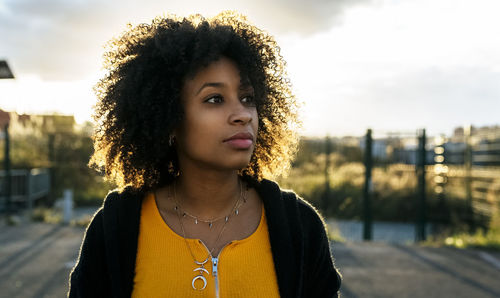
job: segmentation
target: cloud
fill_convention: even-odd
[[[344,10],[352,6],[372,2],[368,0],[343,0],[337,1],[321,0],[305,1],[297,0],[251,1],[240,3],[235,8],[231,1],[223,0],[209,4],[204,1],[198,0],[190,3],[149,0],[140,2],[131,0],[115,1],[76,1],[54,0],[43,1],[29,0],[12,0],[3,2],[0,11],[0,35],[2,39],[0,46],[0,57],[8,60],[15,73],[26,74],[36,74],[45,80],[73,80],[82,78],[96,72],[100,66],[104,43],[124,29],[127,22],[147,21],[165,12],[172,12],[181,14],[198,13],[212,15],[224,9],[237,9],[249,15],[250,19],[258,25],[267,28],[274,34],[309,34],[327,29],[339,20]]]
[[[69,80],[80,79],[98,68],[103,40],[103,33],[109,30],[105,20],[105,16],[97,5],[94,12],[89,10],[88,4],[68,1],[13,1],[7,3],[7,9],[0,14],[0,34],[2,41],[0,52],[3,57],[9,60],[14,72],[22,74],[35,74],[47,80]]]
[[[372,128],[376,131],[396,131],[411,132],[421,128],[427,128],[430,135],[435,135],[441,133],[451,133],[455,127],[471,123],[479,126],[497,124],[500,107],[500,72],[484,67],[471,67],[464,66],[452,68],[429,67],[402,73],[395,73],[389,77],[383,77],[351,86],[351,90],[335,86],[330,90],[326,90],[323,98],[311,99],[309,103],[309,114],[314,116],[319,121],[309,121],[305,133],[323,135],[332,131],[338,134],[356,134],[361,135],[366,128]]]
[[[498,115],[493,111],[500,110],[500,58],[499,23],[494,11],[498,11],[496,2],[486,1],[456,7],[450,1],[402,1],[381,7],[360,7],[348,10],[343,17],[343,26],[332,27],[330,31],[295,40],[291,38],[286,42],[283,53],[288,62],[288,69],[298,97],[305,101],[304,120],[306,134],[323,135],[327,133],[338,134],[361,134],[367,128],[390,130],[414,130],[420,127],[427,127],[430,132],[451,132],[453,127],[467,123],[482,125],[498,123]]]
[[[453,127],[467,123],[482,125],[499,123],[495,111],[500,110],[500,54],[500,28],[496,11],[500,6],[496,0],[478,0],[472,4],[464,2],[459,5],[448,1],[424,0],[420,1],[344,0],[260,0],[237,2],[231,0],[205,1],[145,0],[141,2],[129,0],[118,1],[78,0],[0,0],[0,59],[7,58],[16,76],[27,75],[40,76],[46,81],[86,81],[77,85],[66,84],[57,96],[57,87],[42,89],[41,85],[36,93],[47,106],[52,103],[55,110],[62,106],[60,99],[86,100],[75,96],[73,92],[82,93],[96,76],[101,64],[104,43],[124,29],[126,23],[148,22],[155,16],[168,12],[184,15],[195,13],[211,16],[228,9],[239,10],[258,26],[275,35],[280,43],[296,93],[306,104],[303,111],[306,134],[316,135],[333,134],[362,134],[369,126],[377,130],[414,130],[420,127],[428,127],[430,135],[434,131],[449,133]],[[15,97],[18,101],[25,100],[20,95]],[[88,93],[89,102],[95,99]],[[27,83],[18,88],[29,88]]]
[[[293,33],[301,35],[308,35],[328,30],[333,26],[341,23],[344,12],[349,9],[357,6],[371,4],[373,0],[313,0],[309,1],[301,0],[281,0],[269,1],[261,0],[255,1],[251,11],[257,16],[261,22],[267,24],[275,32],[286,34]]]

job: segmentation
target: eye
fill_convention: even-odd
[[[246,96],[245,96],[240,100],[244,103],[250,105],[255,105],[255,101],[253,96],[252,95],[248,95]]]
[[[216,96],[212,96],[205,100],[205,102],[210,103],[219,103],[223,102],[223,100],[222,96],[218,95],[214,95]]]

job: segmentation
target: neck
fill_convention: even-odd
[[[190,172],[182,171],[182,175],[177,178],[175,185],[176,199],[181,204],[182,208],[199,217],[204,218],[211,218],[223,215],[223,213],[228,211],[234,206],[235,202],[241,194],[239,179],[236,171],[229,171],[222,172],[214,171],[204,172],[196,171]]]

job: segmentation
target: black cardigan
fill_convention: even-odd
[[[263,202],[267,219],[271,248],[281,297],[337,297],[341,282],[340,275],[334,266],[323,222],[316,210],[308,203],[298,197],[292,192],[282,191],[276,183],[267,179],[253,185]],[[130,297],[133,289],[141,209],[143,194],[127,187],[123,192],[112,192],[108,194],[101,209],[96,213],[85,234],[78,261],[70,275],[69,297]]]

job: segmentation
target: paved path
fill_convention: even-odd
[[[343,297],[500,297],[500,255],[486,254],[471,250],[459,250],[448,248],[430,248],[395,244],[354,242],[356,243],[332,244],[336,263],[341,270],[344,280],[342,288]],[[10,298],[23,297],[64,297],[67,290],[68,273],[75,261],[84,231],[84,228],[37,223],[24,223],[11,227],[0,224],[0,297]]]
[[[355,242],[357,243],[333,244],[333,250],[337,265],[343,274],[342,297],[500,297],[500,255],[473,250],[460,250],[452,248],[437,248],[414,246],[408,246],[397,244]]]
[[[66,297],[68,275],[75,261],[81,241],[84,229],[82,228],[39,223],[35,224],[23,223],[17,226],[0,226],[0,297],[10,298],[25,297]]]

